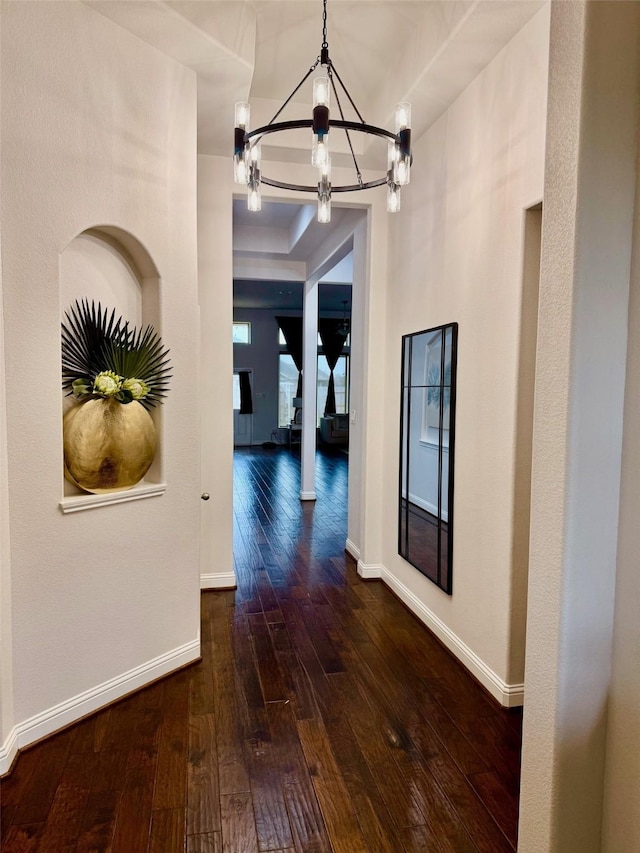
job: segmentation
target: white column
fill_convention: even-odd
[[[317,405],[317,347],[318,325],[318,280],[312,279],[305,282],[303,310],[303,388],[301,452],[301,481],[300,500],[315,500],[315,468]]]

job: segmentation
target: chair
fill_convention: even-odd
[[[320,437],[322,442],[326,444],[341,445],[348,445],[349,439],[349,421],[348,414],[328,414],[320,419]]]
[[[297,437],[297,442],[301,442],[302,420],[302,408],[296,408],[294,416],[289,426],[289,432],[288,436],[289,440],[289,447],[294,443],[294,437]]]

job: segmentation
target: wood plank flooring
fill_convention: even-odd
[[[380,581],[362,582],[344,548],[346,533],[347,457],[339,452],[318,454],[317,502],[299,502],[299,454],[280,448],[237,450],[235,457],[234,549],[239,589],[202,594],[202,662],[172,675],[24,752],[1,785],[2,851],[150,853],[424,853],[508,853],[516,847],[521,728],[521,713],[502,711]]]

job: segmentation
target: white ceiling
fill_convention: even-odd
[[[390,128],[395,104],[402,99],[412,101],[414,133],[419,136],[530,18],[545,4],[540,0],[328,0],[328,41],[331,58],[366,122]],[[251,124],[267,123],[319,55],[322,38],[322,0],[84,0],[90,6],[150,44],[198,72],[199,125],[198,145],[200,153],[227,154],[231,152],[234,103],[238,100],[250,100],[255,117]],[[297,94],[291,117],[309,116],[310,90],[305,88]]]
[[[422,134],[515,34],[545,4],[545,0],[328,0],[327,34],[331,60],[366,122],[392,129],[394,105],[400,100],[411,100],[414,140]],[[267,124],[319,56],[322,39],[322,0],[83,0],[86,4],[153,46],[192,69],[198,74],[198,151],[204,154],[230,155],[232,151],[234,105],[237,100],[249,100],[252,112],[251,127]],[[253,279],[250,268],[262,259],[265,273],[278,280],[277,268],[283,257],[283,234],[306,215],[300,205],[264,204],[261,214],[244,214],[240,203],[234,207],[234,235],[245,235],[235,253],[245,270],[244,279]],[[331,224],[315,227],[309,216],[302,234],[294,243],[287,274],[293,281],[297,262],[299,281],[305,265],[331,230],[346,226],[341,215],[334,210]],[[296,137],[276,133],[263,142],[263,160],[307,160],[308,149],[302,152]],[[281,120],[310,117],[311,84],[308,80],[282,115]],[[365,134],[353,134],[360,167],[371,167],[379,146],[367,147]],[[357,118],[341,97],[346,119]],[[247,239],[248,228],[252,234],[253,252]],[[306,147],[307,133],[300,142]]]

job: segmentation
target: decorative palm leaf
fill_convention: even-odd
[[[122,319],[115,320],[115,308],[108,318],[107,311],[103,312],[99,302],[97,308],[92,300],[91,307],[86,299],[81,301],[65,313],[68,325],[62,324],[62,388],[70,388],[76,379],[84,378],[93,382],[97,374],[105,369],[102,359],[102,352],[105,341],[110,338],[119,336]]]
[[[94,387],[95,377],[110,371],[122,380],[124,386],[113,396],[124,404],[134,399],[134,395],[126,388],[127,380],[143,382],[147,392],[137,400],[147,409],[160,403],[168,391],[171,372],[168,349],[163,348],[160,338],[151,325],[137,331],[120,317],[116,319],[115,308],[110,315],[107,309],[103,310],[101,304],[82,300],[65,312],[66,322],[62,322],[62,389],[74,388],[69,392],[82,396],[93,393],[105,397]]]
[[[108,368],[124,378],[142,380],[149,388],[147,395],[139,401],[147,407],[159,404],[169,389],[169,380],[172,374],[168,357],[169,350],[163,348],[161,340],[151,325],[142,330],[130,329],[127,323],[114,338],[104,341],[103,351]]]

